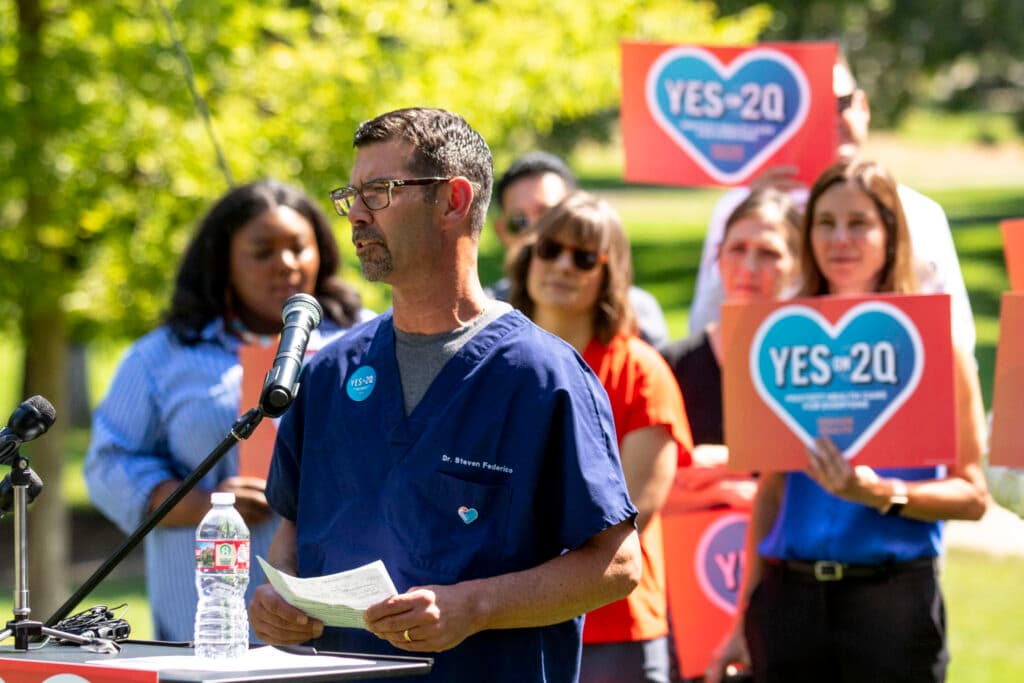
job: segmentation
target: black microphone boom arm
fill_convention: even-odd
[[[46,622],[49,627],[68,615],[139,543],[236,443],[248,438],[263,418],[281,416],[292,402],[298,377],[311,331],[320,325],[323,310],[315,298],[306,294],[295,294],[288,298],[283,306],[282,317],[284,324],[282,335],[274,365],[267,374],[259,406],[248,411],[235,422],[229,433],[210,453],[142,523],[122,544]]]
[[[74,594],[47,619],[46,626],[53,626],[71,613],[96,587],[141,541],[168,513],[212,468],[236,443],[248,438],[265,415],[257,408],[253,408],[236,421],[228,434],[209,454],[143,522],[101,566],[92,574]]]

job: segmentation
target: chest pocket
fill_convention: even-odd
[[[511,487],[505,484],[484,484],[463,480],[438,471],[427,476],[404,482],[402,489],[392,491],[387,504],[389,524],[404,547],[412,564],[433,574],[441,573],[451,582],[492,575],[501,567],[506,545],[512,496]]]

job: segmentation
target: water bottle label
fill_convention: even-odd
[[[250,559],[250,540],[236,540],[222,539],[220,540],[204,540],[196,541],[195,549],[196,563],[197,568],[202,571],[213,571],[234,569],[248,571]]]

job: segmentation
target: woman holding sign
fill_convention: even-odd
[[[693,466],[679,471],[665,507],[666,513],[678,514],[724,506],[734,510],[750,510],[757,487],[755,478],[726,470],[728,453],[724,443],[722,388],[723,347],[721,327],[717,321],[709,323],[702,332],[664,347],[662,353],[669,364],[681,389],[695,445]],[[772,188],[755,191],[739,204],[728,217],[717,253],[717,262],[726,304],[778,299],[791,294],[797,281],[801,215],[789,194]],[[696,656],[688,654],[689,642],[684,642],[687,622],[693,623],[691,614],[683,613],[673,618],[676,631],[673,642],[680,644],[676,655],[683,673],[705,665]],[[667,558],[670,599],[675,589],[671,580],[683,570]],[[695,562],[689,553],[681,553],[689,564]],[[666,517],[666,531],[672,528],[672,517]],[[736,658],[745,662],[745,654]]]
[[[980,463],[985,444],[984,416],[975,365],[968,355],[958,350],[955,356],[956,413],[959,424],[958,463],[944,468],[874,469],[850,465],[828,437],[819,437],[807,451],[808,465],[804,473],[770,473],[761,480],[748,533],[747,562],[741,601],[747,608],[732,638],[723,646],[706,679],[719,681],[722,665],[738,656],[744,635],[756,681],[850,680],[863,681],[944,681],[948,658],[943,601],[937,575],[937,558],[941,552],[941,519],[980,519],[987,507],[988,495]],[[802,237],[803,295],[864,295],[880,292],[913,293],[919,291],[904,214],[893,178],[878,163],[856,159],[835,163],[816,181],[809,198]]]
[[[94,413],[91,442],[83,471],[93,503],[126,533],[131,533],[226,436],[239,414],[255,405],[240,406],[242,375],[239,353],[244,343],[262,340],[272,346],[283,325],[281,313],[285,300],[294,293],[313,294],[324,308],[324,320],[310,344],[322,345],[321,339],[339,334],[363,316],[358,294],[336,276],[340,256],[327,219],[315,202],[298,189],[270,179],[232,189],[215,203],[196,230],[179,267],[171,304],[163,325],[134,343],[122,360],[106,396]],[[192,641],[196,604],[194,540],[195,527],[210,508],[210,493],[215,490],[235,492],[237,507],[251,529],[252,553],[265,555],[277,526],[264,496],[265,479],[239,476],[238,449],[233,449],[176,505],[146,539],[147,588],[157,640]],[[253,566],[250,592],[263,582],[261,569]]]
[[[637,518],[644,563],[642,582],[628,597],[586,615],[580,680],[584,683],[652,683],[669,681],[668,631],[660,511],[680,461],[689,462],[691,440],[680,392],[665,362],[655,350],[636,336],[636,324],[628,298],[632,275],[629,245],[618,214],[604,201],[584,192],[575,192],[542,216],[510,264],[510,302],[541,326],[571,344],[595,372],[610,397],[621,460],[630,496],[638,510]]]
[[[694,441],[694,467],[679,471],[672,502],[682,509],[702,509],[723,505],[745,509],[750,507],[756,486],[751,478],[724,471],[727,453],[724,441],[722,394],[722,338],[720,325],[713,321],[701,332],[662,348],[662,353],[672,370],[681,389]],[[779,298],[792,293],[797,280],[801,214],[788,193],[769,188],[754,192],[741,202],[727,219],[717,258],[726,304]]]

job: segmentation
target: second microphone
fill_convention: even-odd
[[[298,378],[312,330],[320,325],[323,313],[320,305],[316,299],[310,295],[299,293],[287,298],[282,310],[282,317],[284,324],[278,349],[273,365],[266,375],[260,399],[260,410],[269,417],[279,417],[285,412],[294,399],[298,386]]]

